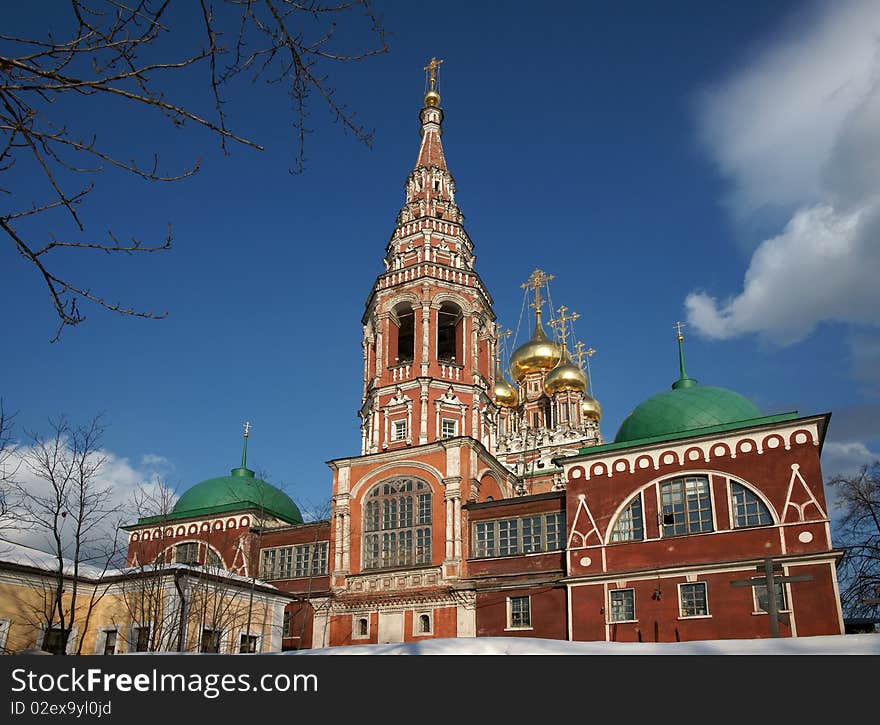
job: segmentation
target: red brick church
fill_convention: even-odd
[[[575,313],[548,305],[551,276],[537,269],[523,285],[534,316],[531,338],[511,352],[502,371],[502,341],[489,294],[476,269],[473,242],[466,232],[441,142],[444,117],[437,85],[439,61],[428,65],[418,157],[405,185],[405,198],[363,314],[363,382],[360,454],[332,459],[332,508],[329,520],[305,523],[294,501],[242,464],[228,476],[206,480],[183,493],[172,510],[130,525],[129,562],[186,561],[257,577],[292,595],[283,620],[278,622],[284,649],[405,641],[439,637],[520,636],[576,640],[663,641],[843,634],[835,565],[841,553],[832,546],[819,456],[830,415],[765,415],[740,394],[694,381],[686,373],[680,328],[678,377],[670,388],[635,407],[610,442],[600,432],[601,410],[582,366],[592,352],[573,340]]]

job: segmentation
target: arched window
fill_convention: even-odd
[[[641,494],[637,494],[622,512],[617,521],[612,531],[610,541],[613,542],[618,542],[640,540],[644,539],[644,526],[643,522]]]
[[[443,302],[437,314],[437,360],[444,362],[452,362],[463,364],[464,360],[462,343],[463,331],[463,317],[460,308],[452,302]]]
[[[395,306],[391,311],[392,333],[390,337],[389,362],[390,365],[412,362],[414,358],[414,340],[415,336],[414,327],[414,312],[410,304],[403,302]]]
[[[704,476],[686,476],[665,481],[660,486],[662,523],[664,536],[673,536],[713,531],[711,502],[708,479]]]
[[[363,557],[365,569],[397,567],[431,563],[431,540],[432,496],[430,487],[426,482],[411,478],[399,478],[386,481],[375,486],[366,497],[364,509],[364,548]]]
[[[419,617],[419,633],[431,633],[431,625],[430,616],[427,614],[421,614]]]
[[[772,516],[766,506],[755,493],[737,482],[731,481],[731,492],[734,527],[738,528],[743,527],[772,525],[773,521]]]
[[[358,635],[364,637],[368,636],[368,620],[365,618],[360,618],[358,621]]]

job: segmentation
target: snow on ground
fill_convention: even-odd
[[[880,655],[880,633],[790,638],[742,640],[714,640],[693,642],[667,643],[570,642],[557,640],[520,637],[492,637],[439,639],[393,644],[344,646],[285,652],[286,655],[610,655]]]

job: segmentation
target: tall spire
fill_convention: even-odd
[[[680,369],[680,378],[672,384],[672,389],[678,389],[691,387],[698,384],[697,380],[688,377],[685,367],[683,348],[683,336],[681,330],[685,325],[679,321],[674,324],[677,334],[676,338],[678,345]]]
[[[448,171],[440,139],[442,132],[443,111],[440,106],[440,95],[438,91],[438,79],[437,75],[440,64],[444,61],[432,57],[431,61],[425,66],[427,91],[424,97],[424,105],[420,113],[422,142],[420,148],[416,167],[437,168],[443,171]],[[430,187],[426,191],[433,191]]]
[[[247,446],[251,425],[249,421],[246,421],[244,425],[243,442],[243,446],[241,464],[240,468],[235,468],[231,470],[232,475],[246,477],[252,477],[255,475],[253,471],[247,468]]]
[[[545,302],[541,297],[541,289],[545,284],[554,279],[554,275],[547,275],[537,267],[532,273],[526,282],[521,284],[522,289],[526,289],[530,287],[534,289],[534,301],[530,304],[535,310],[535,332],[532,339],[548,339],[541,322],[542,308]]]

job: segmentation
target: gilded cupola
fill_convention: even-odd
[[[544,377],[544,391],[549,396],[565,391],[575,391],[586,394],[588,383],[587,377],[583,370],[573,362],[568,352],[567,348],[563,347],[560,362]]]

